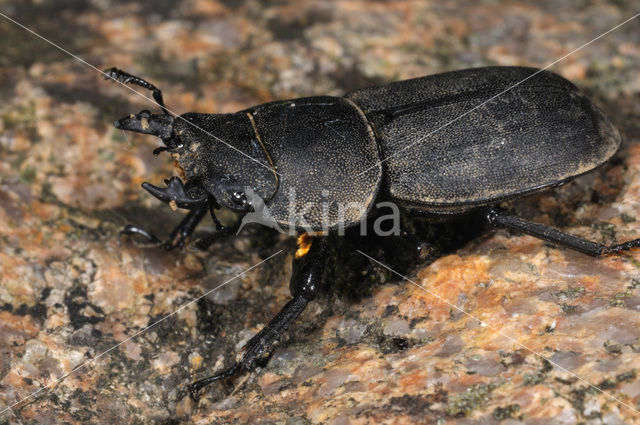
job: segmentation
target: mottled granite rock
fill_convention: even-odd
[[[505,424],[640,423],[640,414],[589,386],[588,382],[637,410],[640,405],[640,250],[618,257],[594,259],[504,231],[481,235],[432,263],[425,260],[407,270],[408,276],[427,292],[350,253],[342,262],[355,264],[338,277],[340,291],[310,305],[288,337],[265,365],[228,383],[211,386],[197,406],[185,395],[185,385],[228,364],[235,352],[287,301],[292,240],[252,227],[237,238],[219,241],[206,252],[144,249],[116,236],[126,222],[166,233],[181,217],[139,190],[141,181],[157,182],[174,172],[169,160],[151,155],[155,140],[114,130],[109,123],[125,114],[152,107],[144,99],[102,79],[97,72],[0,17],[0,370],[0,410],[0,424],[114,423],[391,424],[452,423]],[[319,1],[71,1],[28,2],[0,0],[0,10],[100,69],[114,65],[149,79],[162,88],[167,105],[174,111],[228,112],[272,99],[319,94],[337,95],[367,85],[455,69],[492,64],[545,66],[638,12],[631,2],[501,2]],[[624,147],[612,163],[555,191],[515,205],[522,215],[598,241],[620,241],[640,236],[637,208],[640,203],[640,34],[636,20],[563,60],[552,68],[585,89],[612,118],[625,137]],[[164,320],[160,319],[281,249],[285,252]],[[14,406],[47,383],[54,387]],[[454,305],[485,322],[486,326],[450,306]],[[525,346],[563,368],[556,367],[527,350]],[[157,322],[152,328],[130,340],[139,330]],[[209,220],[201,230],[213,230]]]

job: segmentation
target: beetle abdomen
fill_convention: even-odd
[[[434,213],[458,213],[475,206],[489,204],[563,183],[598,166],[610,158],[620,146],[620,136],[606,117],[572,84],[558,75],[544,71],[522,82],[538,70],[532,68],[512,67],[490,67],[457,71],[354,91],[346,96],[362,108],[376,129],[386,170],[386,183],[392,197],[408,206]]]

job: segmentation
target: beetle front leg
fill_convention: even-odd
[[[208,210],[207,206],[190,210],[183,220],[172,231],[168,240],[164,242],[152,234],[136,226],[130,225],[126,225],[124,229],[120,232],[120,235],[138,235],[144,237],[153,246],[160,246],[166,250],[169,251],[177,247],[182,247],[194,231],[197,226],[205,216]]]
[[[200,251],[205,251],[215,242],[220,238],[236,234],[239,224],[242,219],[242,216],[238,224],[227,227],[223,226],[216,216],[215,213],[215,209],[220,207],[215,202],[209,205],[209,210],[210,214],[216,228],[216,232],[208,234],[194,241],[193,246]]]
[[[213,382],[233,376],[239,369],[252,370],[254,362],[270,354],[282,335],[303,311],[309,302],[315,298],[320,291],[323,279],[327,242],[327,238],[323,237],[313,238],[306,233],[298,238],[298,248],[294,257],[292,276],[290,282],[290,291],[293,298],[265,325],[263,329],[248,341],[244,348],[245,352],[241,360],[230,367],[212,376],[195,382],[190,385],[189,390],[192,399],[197,402],[199,398],[199,390]]]
[[[206,215],[208,208],[204,207],[197,209],[191,210],[175,229],[172,231],[168,240],[162,244],[163,248],[168,251],[178,247],[183,247],[185,243],[193,233],[198,225]]]
[[[578,251],[594,257],[615,254],[640,246],[640,239],[637,239],[614,245],[609,246],[568,234],[548,226],[528,221],[518,217],[508,214],[498,208],[487,211],[486,219],[489,224],[494,227],[500,227],[517,230],[529,235],[554,243],[558,245]]]

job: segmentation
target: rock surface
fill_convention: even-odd
[[[293,240],[252,226],[236,238],[219,240],[208,251],[144,249],[125,239],[118,243],[118,231],[129,222],[166,235],[181,217],[140,190],[141,181],[159,182],[175,172],[167,156],[153,157],[154,138],[125,134],[110,125],[116,118],[154,106],[121,86],[104,81],[96,71],[0,16],[0,411],[0,424],[198,423],[307,424],[507,424],[640,423],[640,249],[618,257],[595,259],[505,231],[484,233],[434,261],[430,258],[403,270],[417,286],[350,252],[340,258],[354,266],[336,271],[342,289],[312,304],[269,360],[254,372],[205,390],[197,406],[186,396],[185,385],[229,364],[236,352],[287,300]],[[632,2],[532,2],[496,1],[431,3],[414,1],[283,1],[205,0],[114,2],[104,0],[32,2],[0,1],[0,11],[101,70],[114,65],[161,86],[168,107],[174,111],[230,112],[273,99],[324,94],[336,95],[373,84],[481,65],[546,66],[637,13]],[[551,68],[581,86],[619,127],[626,142],[612,163],[561,188],[514,205],[521,215],[607,244],[640,236],[637,208],[640,202],[640,21],[632,21],[566,58]],[[260,266],[236,276],[280,250],[284,251]],[[213,224],[207,220],[200,230],[212,232]]]

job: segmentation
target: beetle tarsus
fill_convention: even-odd
[[[151,246],[158,246],[162,244],[161,240],[152,234],[139,227],[131,225],[126,225],[123,230],[120,231],[118,235],[118,240],[120,240],[122,236],[127,235],[135,235],[140,236],[146,239]]]
[[[199,390],[213,382],[231,377],[241,368],[249,371],[253,369],[254,363],[258,360],[267,356],[279,340],[288,327],[300,314],[308,304],[308,300],[302,296],[298,295],[288,302],[272,320],[259,332],[249,340],[243,349],[245,352],[241,361],[236,363],[231,367],[207,378],[195,382],[190,385],[189,390],[192,398],[196,403],[199,398]]]
[[[188,386],[188,390],[191,398],[195,403],[199,403],[200,396],[199,391],[206,386],[216,381],[225,379],[230,377],[240,370],[241,366],[241,363],[235,362],[233,366],[218,373],[209,377],[202,379],[192,383]]]
[[[152,91],[153,98],[161,108],[165,115],[170,115],[164,104],[162,93],[156,86],[139,77],[127,73],[119,69],[113,67],[104,71],[103,72],[107,80],[111,79],[124,84],[132,84],[137,85]]]
[[[617,254],[623,251],[627,251],[635,248],[640,247],[640,239],[637,239],[606,247],[606,249],[601,252],[600,255],[606,255]]]
[[[524,233],[553,243],[557,245],[578,251],[594,257],[617,254],[623,251],[627,251],[636,247],[640,247],[640,239],[637,239],[615,245],[609,246],[572,235],[542,224],[536,223],[508,214],[503,210],[496,208],[490,208],[486,214],[486,219],[489,224],[494,227],[501,227],[516,230]]]

